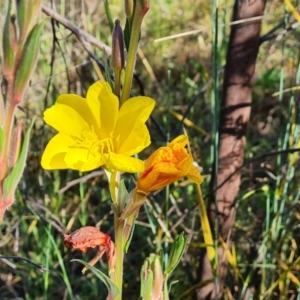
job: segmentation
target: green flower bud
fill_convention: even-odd
[[[26,40],[27,37],[29,33],[32,29],[37,23],[41,7],[41,0],[21,0],[17,1],[17,15],[18,23],[20,31],[20,35],[19,40],[20,44],[23,44]]]
[[[15,35],[14,26],[11,21],[11,1],[8,1],[8,5],[6,17],[4,25],[3,34],[2,46],[3,60],[4,76],[8,79],[12,77],[13,76],[14,64],[14,51],[15,53],[13,46],[15,43]]]

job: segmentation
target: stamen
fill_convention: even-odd
[[[70,146],[73,148],[87,149],[89,151],[89,155],[91,155],[95,157],[100,154],[108,154],[112,152],[114,152],[114,147],[113,143],[112,138],[107,138],[100,140],[99,139],[97,135],[94,131],[94,128],[90,128],[82,130],[81,135],[80,137],[76,136],[72,136],[72,137],[74,141],[74,145]]]

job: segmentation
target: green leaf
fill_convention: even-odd
[[[178,236],[177,236],[173,244],[171,249],[170,258],[164,274],[165,279],[169,278],[168,277],[173,271],[176,267],[180,261],[184,253],[187,243],[187,239],[184,235],[184,233],[182,233]]]
[[[138,215],[134,214],[130,216],[126,219],[127,223],[129,221],[131,224],[130,232],[128,238],[125,242],[124,248],[124,252],[127,253],[132,239],[135,227],[135,220],[137,216]],[[126,227],[126,224],[125,225]]]
[[[27,155],[29,146],[31,130],[34,124],[36,118],[34,117],[32,120],[30,125],[26,132],[22,146],[21,152],[16,164],[13,168],[9,175],[4,179],[3,188],[4,199],[8,198],[14,194],[17,186],[20,180],[24,170],[26,163]]]
[[[21,98],[29,81],[31,75],[36,63],[40,44],[40,37],[44,27],[44,23],[40,23],[33,28],[30,34],[27,39],[22,51],[21,58],[17,68],[15,85],[14,89],[18,99],[18,101],[21,101]]]
[[[128,18],[126,18],[126,21],[124,31],[124,41],[127,52],[128,52],[129,48],[130,40],[131,33],[130,35],[130,26]]]
[[[108,290],[110,295],[113,299],[119,296],[120,293],[118,288],[108,276],[103,273],[99,270],[94,267],[90,266],[89,264],[84,261],[78,259],[70,260],[82,263],[84,265],[94,273],[106,286]]]

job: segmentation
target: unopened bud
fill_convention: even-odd
[[[164,278],[163,277],[163,273],[161,265],[160,257],[157,255],[156,255],[152,264],[153,274],[154,276],[153,280],[152,299],[156,300],[160,299],[162,293],[163,287]]]
[[[116,20],[112,35],[112,67],[113,69],[122,70],[124,67],[124,61],[125,63],[124,54],[124,44],[123,33],[122,29],[120,25],[120,21]]]
[[[17,1],[17,13],[18,23],[20,30],[20,36],[19,40],[20,44],[24,43],[28,35],[32,29],[37,23],[39,14],[40,12],[41,4],[41,0],[21,0]]]
[[[130,18],[133,12],[133,4],[134,6],[133,0],[125,0],[124,3],[125,9],[125,13],[127,18]]]
[[[142,267],[141,272],[141,298],[144,300],[148,299],[157,300],[161,299],[162,292],[164,279],[159,255],[151,254],[145,261]]]
[[[13,25],[11,21],[11,1],[8,1],[8,6],[5,23],[4,22],[3,36],[2,45],[3,61],[4,75],[8,80],[13,76],[14,62],[14,51],[13,46],[15,38],[15,35],[12,29],[13,29]]]

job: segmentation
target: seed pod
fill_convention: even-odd
[[[124,68],[124,61],[125,63],[124,54],[124,44],[123,33],[122,29],[120,25],[120,21],[116,20],[112,35],[112,68],[113,68],[120,71]]]

